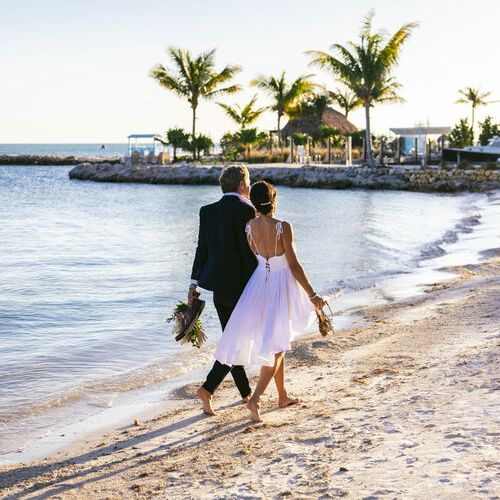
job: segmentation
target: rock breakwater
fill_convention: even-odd
[[[97,156],[93,157],[83,156],[72,156],[50,155],[21,155],[10,154],[6,155],[0,155],[0,165],[77,165],[85,163],[88,164],[104,163],[112,165],[120,163],[122,158],[118,157],[107,157]]]
[[[253,181],[263,179],[278,185],[297,187],[339,189],[353,188],[402,190],[430,192],[486,191],[500,189],[500,169],[474,168],[467,170],[460,168],[444,168],[436,167],[430,168],[394,166],[388,167],[376,167],[360,166],[340,167],[309,165],[298,167],[266,166],[248,166]],[[186,164],[171,166],[134,166],[84,163],[73,168],[68,174],[71,179],[89,180],[101,182],[123,182],[165,184],[217,184],[223,166],[201,166]]]

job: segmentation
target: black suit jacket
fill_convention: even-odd
[[[247,283],[257,264],[255,256],[249,247],[245,232],[245,227],[248,221],[255,217],[255,210],[235,195],[223,196],[218,202],[204,206],[200,210],[200,219],[198,243],[192,270],[191,279],[198,280],[199,286],[211,291],[220,296],[239,296]]]

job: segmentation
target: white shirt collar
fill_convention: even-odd
[[[238,197],[241,201],[252,207],[253,207],[253,205],[250,200],[246,198],[240,194],[236,192],[231,192],[227,193],[224,193],[223,197],[224,196],[234,196]]]

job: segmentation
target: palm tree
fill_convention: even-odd
[[[353,92],[348,89],[346,90],[337,89],[329,92],[330,99],[337,103],[343,112],[346,118],[347,119],[350,112],[357,108],[363,104],[362,100],[356,96]]]
[[[370,125],[370,109],[375,103],[392,102],[400,102],[404,100],[396,94],[400,86],[391,75],[392,70],[396,67],[402,47],[413,31],[419,24],[415,23],[407,23],[400,27],[396,33],[386,41],[386,37],[382,31],[373,32],[372,28],[374,13],[372,9],[365,17],[362,25],[359,43],[350,42],[345,46],[338,44],[333,44],[330,48],[338,53],[337,57],[321,51],[308,51],[307,54],[313,57],[311,64],[330,69],[335,75],[339,81],[346,85],[362,103],[365,109],[366,125],[365,131],[368,163],[373,166]]]
[[[331,99],[325,88],[323,92],[315,92],[308,95],[300,101],[294,108],[290,110],[288,114],[293,117],[304,115],[308,115],[316,117],[320,122],[324,113],[331,101]]]
[[[249,125],[255,122],[268,108],[266,107],[254,108],[257,98],[256,94],[245,106],[241,107],[238,105],[232,106],[222,103],[216,103],[222,108],[223,108],[227,115],[240,126],[240,129],[243,130]]]
[[[166,134],[166,138],[169,145],[171,145],[173,149],[173,162],[175,163],[177,160],[177,149],[186,149],[189,144],[189,135],[183,129],[179,128],[174,128],[168,130]]]
[[[220,87],[232,79],[242,69],[237,65],[227,65],[219,72],[215,70],[215,49],[203,53],[195,57],[188,51],[180,48],[169,47],[167,51],[175,69],[169,69],[158,63],[150,72],[150,76],[159,82],[162,87],[173,92],[188,101],[192,110],[192,138],[196,138],[196,112],[200,99],[212,99],[218,96],[238,92],[242,88],[238,85],[231,85]]]
[[[281,118],[296,108],[296,107],[305,96],[311,94],[316,85],[309,80],[313,75],[311,74],[299,76],[296,80],[288,84],[286,80],[286,74],[284,70],[278,78],[271,76],[266,76],[262,75],[251,81],[251,85],[256,86],[272,97],[274,99],[274,103],[271,107],[272,110],[277,112],[277,123],[278,141],[280,147],[281,145],[281,125],[280,127]]]
[[[481,94],[480,88],[466,87],[465,89],[457,91],[464,97],[459,98],[456,102],[460,104],[466,104],[470,103],[472,108],[471,126],[472,136],[472,142],[474,142],[475,111],[478,106],[484,106],[497,101],[488,101],[485,99],[491,96],[491,92],[482,92]]]

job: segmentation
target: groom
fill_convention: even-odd
[[[223,195],[218,202],[201,207],[198,243],[192,270],[188,299],[189,304],[197,293],[197,286],[213,292],[214,303],[223,331],[246,284],[256,267],[256,259],[248,245],[245,232],[246,223],[255,216],[255,210],[249,200],[250,180],[248,169],[242,166],[229,166],[223,170],[219,180]],[[248,400],[251,393],[248,379],[243,366],[227,366],[216,360],[203,385],[198,389],[197,393],[202,402],[204,412],[211,415],[215,414],[211,405],[212,395],[230,371],[244,402]]]

